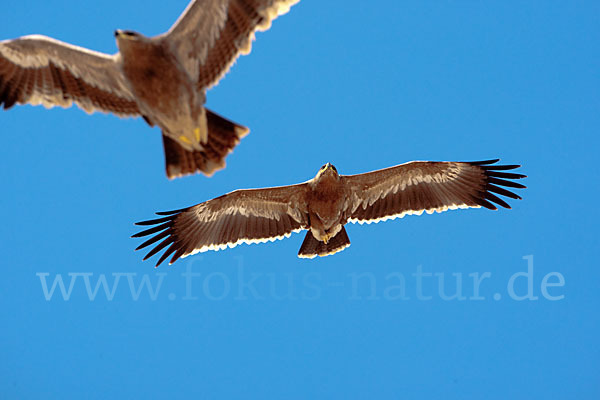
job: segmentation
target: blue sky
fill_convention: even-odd
[[[140,120],[43,107],[19,106],[0,114],[4,142],[0,149],[3,189],[1,310],[0,385],[2,398],[198,398],[483,398],[599,398],[599,286],[597,214],[600,83],[600,7],[597,2],[438,1],[428,2],[380,1],[375,9],[370,1],[302,1],[264,33],[259,33],[251,55],[240,59],[226,78],[208,94],[208,107],[252,130],[227,160],[228,167],[211,178],[196,176],[174,181],[165,179],[160,134]],[[352,246],[335,256],[309,261],[295,257],[304,235],[265,245],[240,246],[230,251],[204,253],[155,270],[136,248],[134,221],[151,218],[154,212],[193,205],[235,189],[290,184],[311,179],[323,163],[332,162],[342,174],[360,173],[413,160],[474,160],[500,157],[505,163],[520,163],[527,176],[522,201],[511,201],[513,210],[464,210],[347,228]],[[39,33],[112,54],[116,49],[112,33],[115,28],[132,29],[151,35],[166,31],[188,2],[144,0],[84,2],[12,2],[0,16],[0,38]],[[89,293],[103,276],[114,293]],[[59,277],[71,291],[65,298],[58,287],[48,293]],[[462,299],[447,299],[460,279]],[[474,293],[474,279],[482,279],[479,294]]]

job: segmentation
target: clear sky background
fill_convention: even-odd
[[[258,34],[251,55],[241,58],[223,81],[208,93],[208,107],[252,130],[227,160],[227,168],[211,178],[195,176],[173,181],[166,180],[160,134],[142,121],[80,111],[22,106],[0,113],[3,221],[1,225],[3,277],[0,281],[0,398],[12,399],[63,398],[285,398],[600,399],[598,224],[598,156],[600,120],[600,7],[598,2],[446,1],[303,1],[274,23],[270,31]],[[136,248],[134,221],[152,218],[154,212],[190,206],[236,189],[291,184],[311,179],[323,163],[332,162],[342,174],[361,173],[413,160],[478,160],[499,157],[506,163],[519,163],[527,176],[522,201],[510,200],[513,210],[463,210],[347,228],[352,245],[342,253],[321,259],[303,260],[295,257],[305,234],[296,234],[285,241],[193,256],[155,270]],[[49,2],[10,2],[0,16],[0,38],[39,33],[109,53],[116,52],[113,29],[132,29],[152,36],[167,30],[188,2],[143,0],[88,2],[62,0]],[[102,276],[114,291],[112,298],[100,287],[94,298],[86,292],[86,278],[92,291]],[[60,277],[71,294],[45,293]],[[516,300],[528,292],[528,277],[515,275],[529,270],[532,299]],[[461,300],[444,298],[456,292],[456,279],[462,279]],[[479,294],[474,293],[473,279],[482,277]]]

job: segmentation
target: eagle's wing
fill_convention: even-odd
[[[11,40],[0,41],[0,105],[7,109],[16,104],[42,104],[48,108],[55,106],[69,107],[74,102],[88,113],[95,111],[110,112],[123,116],[138,114],[138,108],[133,95],[126,85],[118,65],[118,55],[108,55],[72,45],[41,35],[31,35]]]
[[[478,162],[411,162],[397,166],[368,173],[342,177],[350,189],[351,195],[350,208],[345,212],[349,222],[370,223],[400,217],[409,214],[421,215],[424,211],[429,214],[458,208],[483,207],[496,210],[494,203],[506,208],[511,208],[505,201],[497,197],[494,193],[516,199],[521,197],[501,187],[524,188],[526,187],[511,180],[526,177],[524,175],[502,171],[518,168],[518,165],[491,165],[500,160],[490,160]]]
[[[298,0],[192,0],[184,12],[168,32],[162,37],[169,42],[190,76],[198,77],[198,88],[205,90],[216,84],[227,72],[240,54],[248,54],[251,49],[251,43],[257,30],[263,31],[269,29],[272,21],[280,15],[285,14]]]
[[[145,260],[168,246],[158,261],[157,266],[173,253],[170,264],[181,257],[209,250],[219,250],[235,246],[241,243],[260,243],[288,237],[291,233],[306,229],[308,225],[305,197],[306,184],[260,189],[238,190],[188,208],[174,211],[156,213],[165,217],[137,223],[137,225],[157,225],[132,236],[139,237],[155,235],[139,246],[136,250],[149,246],[160,241],[146,256]]]

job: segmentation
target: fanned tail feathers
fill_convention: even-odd
[[[326,243],[320,241],[315,238],[310,230],[307,232],[304,240],[298,254],[299,258],[315,258],[317,255],[321,257],[334,254],[343,250],[351,244],[344,226],[337,234]]]
[[[207,109],[208,140],[206,144],[203,144],[204,149],[200,150],[188,151],[174,140],[163,134],[163,141],[166,165],[166,172],[169,179],[180,177],[198,172],[210,176],[216,171],[225,167],[225,158],[249,131],[246,127],[242,126],[230,121]]]

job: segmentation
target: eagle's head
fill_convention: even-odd
[[[129,30],[123,30],[117,29],[114,33],[118,46],[121,52],[131,47],[134,48],[139,47],[138,44],[147,42],[148,38],[141,34],[137,32]]]
[[[119,40],[134,40],[138,39],[142,37],[142,35],[137,32],[129,30],[124,30],[117,29],[114,33],[116,39]]]
[[[323,178],[339,178],[339,176],[336,168],[331,163],[327,163],[320,168],[315,179],[319,180]]]

